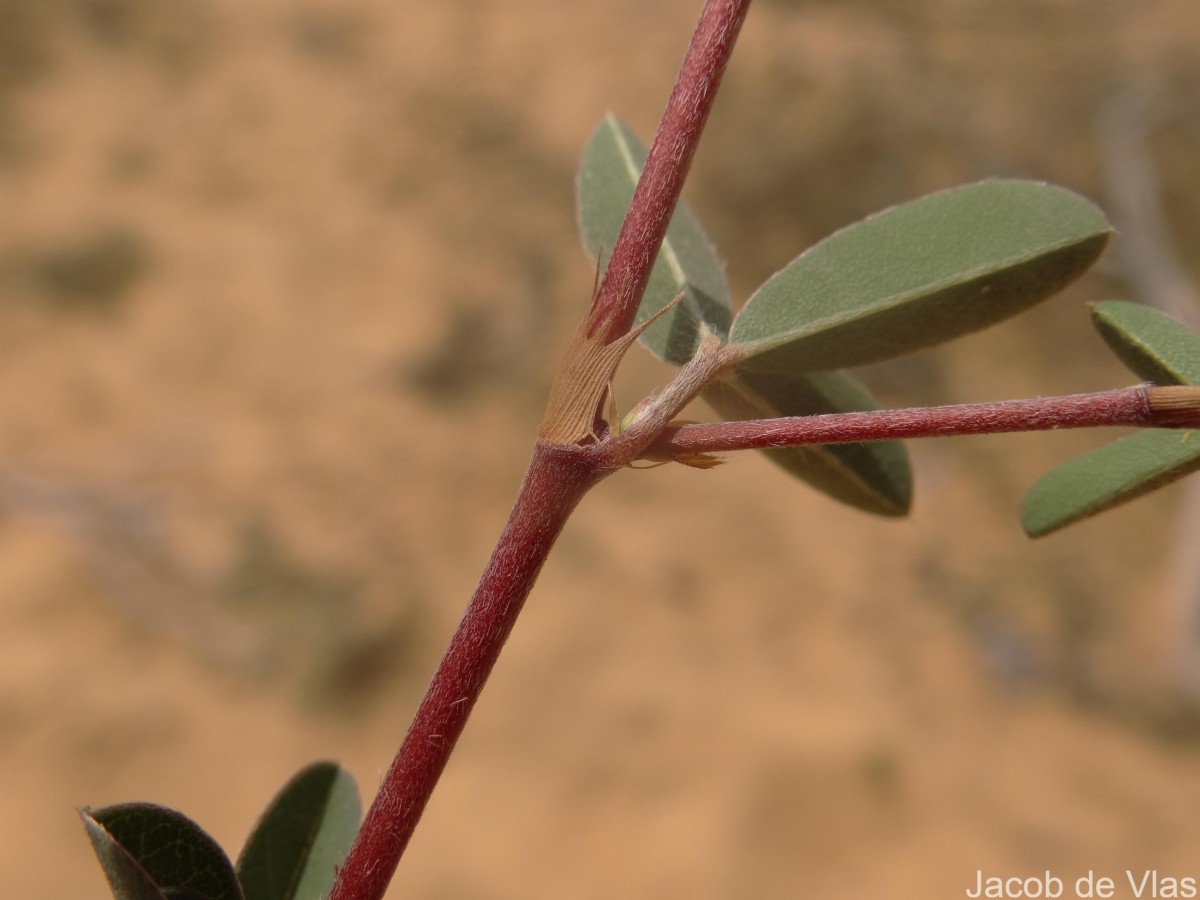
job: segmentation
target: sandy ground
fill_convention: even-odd
[[[296,768],[318,757],[342,760],[369,791],[388,761],[501,525],[526,461],[554,360],[581,311],[593,277],[574,232],[572,170],[592,128],[609,108],[650,133],[699,6],[695,0],[351,2],[244,0],[0,0],[0,810],[0,879],[4,896],[48,900],[105,893],[74,809],[139,798],[181,807],[235,853],[263,803]],[[1173,666],[1179,635],[1172,572],[1197,562],[1197,535],[1180,525],[1181,487],[1035,545],[1015,522],[1022,492],[1043,470],[1106,438],[1065,433],[914,445],[918,495],[911,521],[876,521],[820,498],[753,457],[705,473],[676,467],[624,473],[587,498],[561,540],[395,880],[396,898],[952,898],[984,874],[1036,874],[1113,876],[1119,897],[1136,897],[1124,873],[1200,878],[1200,728]],[[955,182],[1001,173],[1054,180],[1103,200],[1105,171],[1094,120],[1123,91],[1144,97],[1178,251],[1199,260],[1200,8],[1191,0],[933,0],[820,4],[763,0],[750,15],[689,194],[724,254],[739,299],[811,241],[871,210]],[[1091,333],[1083,303],[1129,292],[1112,265],[1027,317],[947,348],[860,373],[887,403],[935,403],[1112,387],[1130,381]],[[631,399],[663,382],[664,369],[638,357],[622,372],[621,397]]]

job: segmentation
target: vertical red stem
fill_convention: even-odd
[[[614,315],[606,338],[610,341],[629,331],[672,214],[677,203],[726,66],[751,0],[707,0],[668,103],[602,280],[599,297],[592,321],[600,323],[611,310]]]
[[[472,600],[373,803],[337,879],[329,900],[380,900],[501,649],[555,539],[582,495],[610,470],[600,460],[576,448],[538,444],[510,518]],[[591,322],[614,314],[606,337],[610,340],[629,331],[738,32],[750,0],[707,0],[608,266]]]
[[[393,873],[479,695],[552,546],[570,514],[587,490],[604,476],[593,461],[575,449],[538,444],[508,522],[456,632],[341,869],[329,900],[378,900],[383,897]]]

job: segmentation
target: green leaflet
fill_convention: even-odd
[[[910,509],[912,489],[911,472],[905,447],[900,441],[790,447],[764,451],[769,458],[793,475],[834,498],[868,512],[888,516],[904,516]],[[854,380],[839,372],[804,374],[759,373],[741,369],[708,387],[702,396],[717,413],[729,421],[867,410],[878,408],[870,394]]]
[[[1041,537],[1073,523],[1134,499],[1173,482],[1200,469],[1200,433],[1188,430],[1146,430],[1118,440],[1056,468],[1036,482],[1026,495],[1021,512],[1022,528],[1032,537]]]
[[[193,821],[172,809],[145,803],[127,803],[82,813],[87,830],[115,897],[120,900],[242,900],[242,893],[232,865],[217,843]]]
[[[1200,469],[1200,431],[1159,429],[1139,432],[1061,465],[1044,476],[1027,493],[1021,512],[1022,526],[1030,536],[1039,537],[1167,485]],[[1200,337],[1169,317],[1143,305],[1119,301],[1109,301],[1093,305],[1093,321],[1105,340],[1123,362],[1140,377],[1162,384],[1200,384]]]
[[[879,361],[978,330],[1017,313],[1062,289],[1090,266],[1103,250],[1111,230],[1099,208],[1070,191],[1037,182],[992,180],[943,191],[885,211],[843,229],[815,245],[766,282],[748,302],[735,320],[729,340],[748,346],[747,367],[762,371],[818,371]]]
[[[1200,337],[1167,315],[1144,305],[1121,301],[1107,301],[1092,305],[1093,322],[1105,341],[1127,367],[1141,378],[1162,385],[1183,384],[1200,385]]]
[[[658,357],[676,365],[684,364],[694,353],[699,342],[701,323],[724,339],[728,333],[731,316],[731,303],[723,269],[700,225],[686,205],[681,202],[676,209],[639,308],[636,323],[644,322],[682,292],[686,293],[681,304],[641,334],[640,341]],[[646,157],[646,149],[630,129],[610,114],[603,120],[590,139],[581,162],[577,184],[578,219],[585,247],[594,260],[605,254],[600,263],[602,269],[614,245]]]
[[[160,888],[133,857],[87,812],[82,812],[82,818],[90,840],[104,872],[115,900],[166,900]]]
[[[246,900],[320,900],[332,888],[337,868],[343,861],[355,836],[361,816],[360,800],[352,776],[335,763],[324,762],[311,765],[294,776],[272,801],[249,838],[238,862],[237,871]]]

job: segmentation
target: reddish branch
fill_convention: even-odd
[[[384,894],[404,850],[542,566],[569,515],[587,490],[605,476],[577,450],[539,443],[507,523],[461,623],[450,644],[341,869],[330,900],[379,900]]]
[[[382,897],[403,852],[543,564],[570,513],[590,488],[640,451],[640,458],[662,460],[687,458],[706,453],[800,445],[1118,425],[1178,428],[1200,428],[1200,388],[1188,386],[1156,387],[1142,386],[1104,392],[1027,400],[721,423],[666,426],[648,444],[636,440],[637,425],[621,436],[589,446],[561,446],[539,441],[510,517],[469,606],[341,870],[330,900],[377,900]],[[719,351],[688,365],[699,373],[695,380],[684,378],[664,391],[664,416],[696,393],[696,384],[720,365]]]
[[[1134,389],[1106,394],[960,407],[678,427],[665,425],[708,381],[737,359],[727,348],[704,345],[674,381],[618,435],[600,435],[553,427],[539,440],[509,519],[473,597],[341,869],[329,900],[380,900],[551,547],[581,497],[608,474],[638,457],[679,458],[706,452],[815,443],[1108,424],[1196,425],[1196,389]],[[588,321],[594,338],[598,323],[607,323],[597,354],[608,365],[603,348],[628,332],[750,0],[708,0],[703,12]],[[561,408],[576,417],[589,415],[576,409],[570,397],[581,385],[568,383]],[[559,377],[580,380],[571,365]]]
[[[704,424],[686,424],[665,429],[641,454],[644,459],[667,460],[699,454],[814,444],[827,444],[898,439],[1122,425],[1143,427],[1200,428],[1200,388],[1139,386],[1111,391],[1057,397],[987,403]]]
[[[629,331],[680,194],[737,36],[749,6],[749,0],[707,0],[638,183],[601,282],[593,323],[603,322],[612,313],[612,320],[606,338],[609,342]]]
[[[612,470],[611,460],[578,448],[539,441],[510,517],[459,627],[338,875],[330,900],[380,900],[455,744],[544,561],[573,508],[590,487]],[[629,331],[692,158],[750,0],[708,0],[703,10],[601,286],[591,322],[610,321],[605,338],[610,342]]]

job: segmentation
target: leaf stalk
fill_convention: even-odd
[[[897,439],[973,435],[1106,426],[1130,426],[1156,428],[1200,428],[1200,388],[1185,386],[1157,387],[1142,385],[1110,391],[1032,399],[895,410],[884,410],[705,424],[685,424],[667,428],[640,455],[644,460],[663,461],[698,454],[807,445],[849,443]]]

